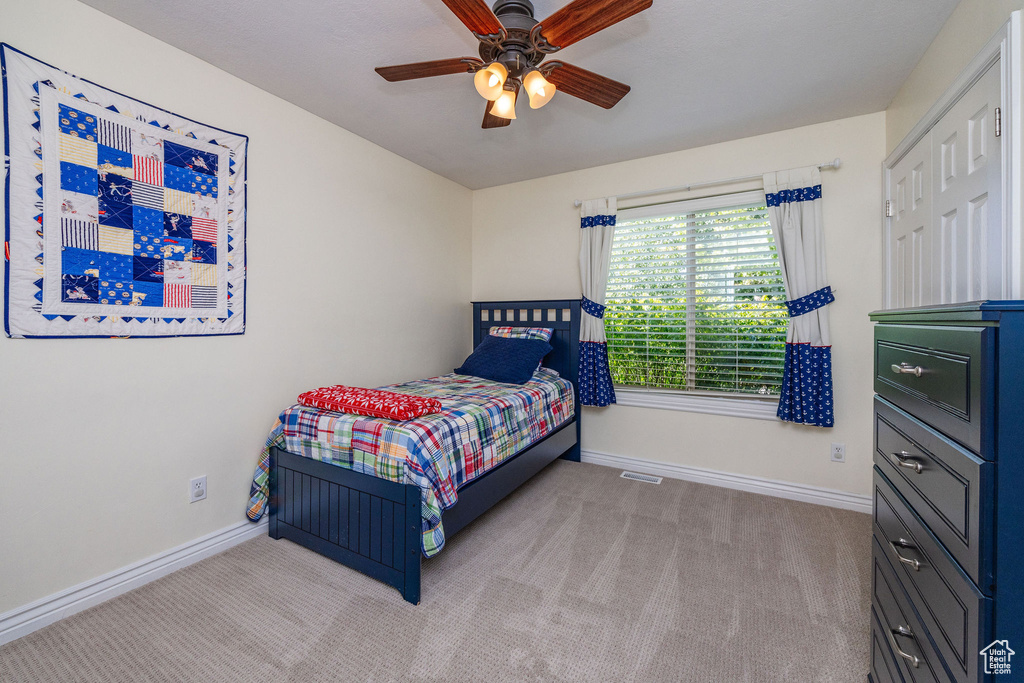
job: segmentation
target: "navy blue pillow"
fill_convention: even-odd
[[[537,339],[507,338],[487,335],[460,367],[453,371],[458,374],[470,375],[499,382],[515,384],[525,384],[531,379],[541,360],[553,347],[545,341]]]

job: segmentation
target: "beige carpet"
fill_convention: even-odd
[[[867,671],[870,522],[866,515],[674,480],[655,485],[619,479],[619,469],[558,461],[456,537],[437,558],[424,562],[421,605],[405,604],[397,591],[286,541],[260,537],[0,648],[0,681],[695,681],[699,682],[864,681]]]

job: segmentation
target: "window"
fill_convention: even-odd
[[[616,387],[712,394],[777,396],[782,376],[788,319],[782,278],[763,193],[750,192],[620,211],[612,248],[605,316],[611,374]]]

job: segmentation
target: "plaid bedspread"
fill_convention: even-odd
[[[517,386],[456,374],[379,387],[384,390],[440,399],[443,412],[404,422],[334,412],[295,404],[283,411],[269,435],[253,479],[247,516],[255,522],[264,514],[268,496],[269,452],[274,445],[290,452],[391,481],[418,485],[422,491],[422,554],[430,558],[444,547],[442,512],[456,503],[458,489],[552,432],[574,414],[573,384],[541,368],[526,385]]]

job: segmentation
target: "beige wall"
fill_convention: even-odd
[[[831,307],[837,427],[830,430],[765,421],[662,410],[616,406],[584,411],[583,449],[637,457],[866,494],[870,491],[871,463],[872,330],[866,314],[880,306],[880,170],[885,151],[884,113],[869,115],[477,191],[473,201],[473,295],[476,300],[579,296],[580,290],[578,260],[578,213],[573,200],[745,175],[818,163],[842,157],[842,169],[823,172],[824,212],[830,284],[839,292]],[[835,464],[828,459],[832,441],[847,443],[847,463]]]
[[[889,153],[897,146],[997,31],[1006,23],[1012,11],[1024,8],[1024,0],[962,0],[927,50],[886,110],[886,148]]]
[[[0,340],[0,613],[241,521],[256,456],[278,411],[304,389],[332,382],[372,385],[449,371],[469,351],[471,192],[184,53],[72,0],[0,0],[0,39],[44,61],[188,117],[249,135],[248,260],[248,325],[244,337],[116,340]],[[207,474],[209,499],[190,505],[186,494],[190,477]]]

